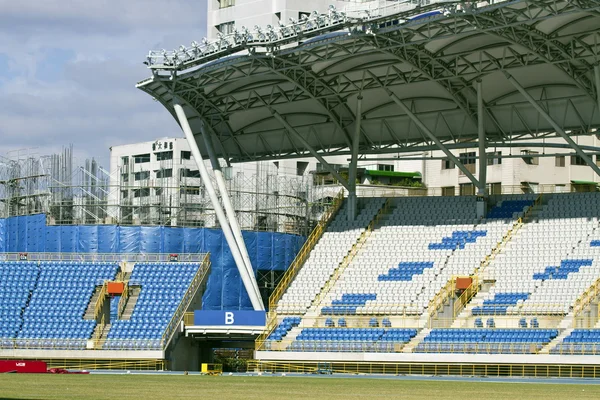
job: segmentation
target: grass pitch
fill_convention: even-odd
[[[525,383],[502,383],[459,381],[427,381],[391,379],[284,377],[277,376],[269,377],[233,376],[211,377],[203,376],[105,375],[30,375],[9,374],[0,376],[0,398],[5,399],[145,399],[212,399],[216,400],[241,399],[250,400],[291,399],[439,399],[466,400],[509,399],[600,399],[600,385]]]

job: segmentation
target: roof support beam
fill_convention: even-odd
[[[219,201],[213,185],[210,179],[209,175],[193,133],[188,121],[185,111],[177,98],[173,98],[173,107],[199,170],[202,181],[207,191],[220,225],[231,251],[245,288],[251,301],[254,310],[263,311],[264,307],[261,297],[257,297],[252,280],[255,280],[254,276],[249,276],[243,261],[241,254],[234,237],[231,228]]]
[[[359,94],[357,101],[355,120],[355,131],[352,140],[351,155],[351,159],[348,178],[349,189],[348,204],[348,220],[353,222],[356,217],[357,213],[357,204],[356,187],[357,171],[358,155],[360,143],[360,139],[362,115],[362,102],[363,96]]]
[[[597,102],[598,111],[600,112],[600,64],[598,64],[594,66],[595,84],[596,88]]]
[[[594,171],[598,175],[600,176],[600,169],[582,149],[558,124],[544,109],[527,91],[513,76],[506,72],[505,75],[508,80],[525,98],[555,130],[576,152]]]
[[[484,110],[482,82],[480,78],[476,82],[478,119],[477,120],[478,124],[479,161],[479,182],[480,184],[478,194],[482,196],[486,196],[487,163],[487,156],[486,152],[487,142],[486,134],[484,126]]]
[[[212,139],[210,134],[207,130],[204,121],[200,121],[200,130],[204,140],[206,150],[209,156],[221,198],[234,238],[242,257],[247,273],[252,279],[250,279],[255,294],[258,299],[262,299],[260,291],[257,283],[249,256],[242,234],[226,185],[221,167],[215,153]]]
[[[449,159],[469,178],[475,187],[480,187],[480,183],[475,177],[455,155],[429,130],[415,114],[410,111],[410,110],[391,90],[387,89],[387,92],[389,96],[407,115],[417,126],[421,131],[427,135],[432,142],[434,142],[437,147],[444,152]]]
[[[332,175],[349,193],[351,190],[347,180],[344,179],[305,139],[298,133],[296,129],[289,124],[278,112],[271,108],[270,110],[274,118],[278,120],[285,128],[289,133],[293,135],[296,139],[302,143],[303,145]]]

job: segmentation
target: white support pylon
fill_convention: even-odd
[[[249,276],[230,226],[216,194],[201,154],[195,139],[184,110],[180,103],[175,99],[173,103],[174,109],[181,127],[184,133],[195,161],[198,167],[201,178],[206,189],[214,209],[220,225],[231,251],[245,288],[255,311],[264,311],[264,305],[260,296],[256,295],[252,281],[255,280],[254,276]]]

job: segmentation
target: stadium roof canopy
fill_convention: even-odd
[[[488,143],[496,145],[527,139],[557,136],[556,129],[509,80],[510,76],[532,96],[558,125],[571,135],[594,133],[600,125],[599,99],[600,71],[600,3],[595,0],[543,1],[530,0],[486,1],[468,7],[472,2],[436,2],[419,8],[410,1],[388,2],[388,7],[344,14],[334,11],[275,29],[255,32],[237,32],[214,43],[198,44],[172,52],[151,52],[146,63],[153,72],[152,77],[136,85],[164,105],[174,115],[173,101],[176,97],[184,108],[194,134],[199,135],[202,120],[213,134],[218,155],[232,162],[309,156],[309,147],[323,155],[350,154],[354,131],[359,130],[359,154],[395,153],[436,148],[434,137],[449,148],[467,146],[465,142],[475,142],[478,136],[477,83],[480,79],[484,110],[483,125]]]

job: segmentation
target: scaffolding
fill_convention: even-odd
[[[72,146],[67,146],[57,154],[41,155],[32,150],[13,152],[0,157],[0,218],[30,215],[45,213],[48,225],[103,224],[197,227],[219,227],[214,212],[197,171],[184,168],[177,169],[172,158],[160,160],[158,170],[144,172],[142,164],[128,158],[112,175],[94,159],[87,159],[80,163],[74,159]],[[307,235],[323,207],[313,198],[312,179],[311,175],[294,171],[282,171],[275,162],[260,162],[245,165],[223,166],[224,176],[240,226],[244,230],[280,232]]]

